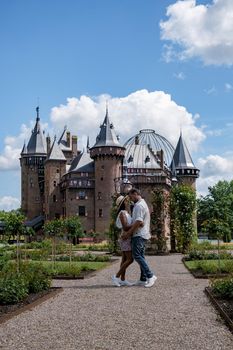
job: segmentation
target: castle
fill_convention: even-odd
[[[26,216],[28,221],[36,230],[44,221],[56,218],[78,215],[83,225],[85,232],[105,232],[109,227],[112,196],[117,193],[124,193],[132,186],[140,189],[144,198],[151,204],[151,193],[154,188],[162,188],[165,198],[169,198],[169,194],[172,184],[177,182],[188,184],[194,188],[199,171],[195,166],[181,134],[175,149],[167,139],[150,129],[140,130],[138,134],[132,137],[123,145],[120,142],[113,125],[110,121],[107,107],[105,117],[94,145],[90,147],[88,139],[86,150],[79,152],[77,145],[77,136],[73,135],[65,128],[59,138],[55,138],[52,142],[49,136],[46,137],[40,125],[39,107],[37,107],[36,122],[30,138],[28,144],[24,144],[21,154],[20,162],[21,166],[21,207]],[[169,212],[163,214],[164,226],[164,234],[169,237],[170,233]]]

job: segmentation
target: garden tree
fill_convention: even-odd
[[[117,228],[116,224],[115,224],[117,216],[117,210],[116,203],[117,195],[114,195],[112,198],[111,218],[109,229],[109,232],[108,232],[110,240],[110,249],[113,253],[117,253],[118,247],[118,240],[120,233],[121,232],[119,228]]]
[[[206,220],[202,223],[203,231],[211,234],[212,237],[218,240],[218,267],[219,271],[221,271],[220,254],[220,240],[224,238],[222,237],[226,237],[231,234],[231,231],[229,226],[228,223],[221,220],[219,220],[215,218],[211,218]]]
[[[70,252],[69,254],[70,258],[70,262],[71,264],[72,250],[72,242],[74,238],[76,244],[77,242],[77,240],[82,237],[84,236],[83,229],[80,220],[78,216],[71,216],[73,217],[69,217],[64,220],[64,228],[66,232],[68,238],[70,242]],[[78,242],[79,244],[79,241]]]
[[[153,210],[151,214],[151,221],[152,237],[156,237],[156,241],[158,252],[159,253],[164,253],[167,249],[166,245],[165,230],[165,216],[168,215],[169,210],[169,206],[168,193],[161,188],[155,188],[152,192],[152,202]]]
[[[24,233],[25,225],[24,227],[25,216],[20,213],[20,212],[16,210],[17,211],[12,211],[5,214],[4,220],[5,224],[5,230],[7,234],[11,235],[16,236],[17,242],[16,252],[17,258],[17,272],[19,272],[20,264],[20,244],[19,246],[20,239],[20,235]]]
[[[45,224],[43,227],[45,234],[52,238],[52,258],[54,267],[55,267],[56,255],[56,238],[64,236],[64,229],[65,231],[64,220],[62,219],[55,219],[45,223]]]
[[[27,244],[26,246],[27,241],[31,241],[31,237],[35,235],[35,232],[33,228],[31,227],[24,226],[23,228],[23,232],[22,233],[24,236],[24,240],[25,244],[24,249],[24,258],[26,261],[27,251]]]
[[[233,181],[220,181],[214,186],[209,188],[209,193],[206,197],[201,197],[198,201],[198,226],[199,230],[203,227],[203,223],[205,227],[205,232],[207,232],[210,238],[216,238],[216,232],[214,228],[213,234],[209,228],[214,226],[214,222],[215,224],[224,231],[219,233],[219,237],[220,235],[225,242],[229,242],[232,238],[233,226]],[[208,222],[212,222],[212,224],[208,224]]]
[[[196,194],[194,189],[189,186],[185,185],[181,185],[177,186],[174,186],[171,191],[171,206],[170,204],[171,222],[172,233],[175,237],[177,246],[177,250],[183,253],[188,251],[192,243],[196,238],[195,216],[196,204]]]

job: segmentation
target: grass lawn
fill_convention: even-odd
[[[184,264],[191,270],[196,271],[201,270],[203,274],[213,274],[218,272],[218,260],[196,260],[192,261],[184,261]],[[233,260],[229,260],[225,259],[226,260],[221,260],[220,263],[221,272],[226,273],[232,273],[233,271]]]

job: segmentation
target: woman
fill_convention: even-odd
[[[118,241],[122,252],[122,259],[121,263],[120,268],[116,275],[112,276],[113,284],[119,287],[122,286],[131,286],[132,284],[125,279],[126,270],[130,264],[132,264],[133,260],[131,248],[131,238],[124,240],[120,238]],[[130,213],[130,202],[128,196],[119,196],[116,201],[117,213],[116,226],[123,231],[127,231],[130,227],[132,223],[132,219]]]

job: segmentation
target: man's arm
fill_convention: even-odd
[[[135,220],[133,224],[131,226],[128,231],[123,233],[122,238],[125,239],[129,238],[130,237],[137,231],[139,227],[143,226],[144,218],[144,208],[142,206],[138,206],[134,209],[135,211]]]
[[[138,220],[136,220],[131,226],[128,231],[123,233],[121,237],[123,238],[121,239],[127,239],[131,237],[134,233],[135,232],[136,232],[138,228],[142,226],[143,222]]]

